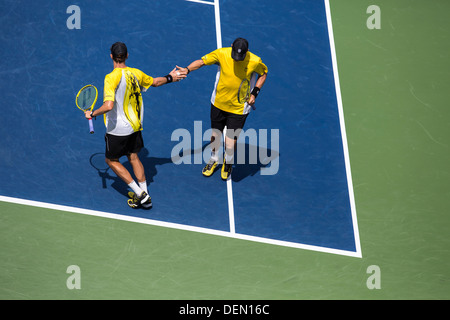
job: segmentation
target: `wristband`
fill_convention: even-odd
[[[173,81],[173,79],[171,75],[169,74],[165,76],[165,77],[167,81],[167,83],[169,83]]]
[[[94,118],[93,114],[94,112],[93,110],[90,114],[90,117],[93,118]]]
[[[255,96],[255,98],[257,97],[260,91],[260,88],[255,86],[251,92],[251,94]]]
[[[187,67],[185,68],[188,70],[187,74],[189,74],[190,73],[190,69]]]

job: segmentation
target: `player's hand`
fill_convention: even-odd
[[[255,104],[255,100],[256,100],[255,96],[251,94],[247,103],[252,106]]]
[[[176,82],[181,80],[187,77],[187,72],[185,72],[182,70],[180,69],[183,69],[177,66],[169,73],[172,77],[173,78],[173,82]]]
[[[188,69],[184,67],[182,67],[176,66],[178,72],[179,71],[182,75],[186,75],[187,78],[188,70]]]
[[[85,111],[85,115],[86,119],[91,119],[91,115],[90,117],[91,111],[89,110],[87,111]]]

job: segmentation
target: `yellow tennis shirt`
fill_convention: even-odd
[[[216,107],[224,111],[236,114],[248,114],[251,108],[245,103],[239,103],[237,97],[238,91],[242,80],[246,79],[250,81],[252,88],[256,81],[256,74],[262,75],[268,72],[268,68],[262,61],[260,57],[248,51],[243,61],[235,61],[231,56],[231,47],[220,48],[202,57],[203,62],[207,65],[218,64],[220,69],[217,74],[214,89],[211,98],[211,103]]]
[[[143,117],[144,113],[144,106],[141,94],[141,91],[144,92],[153,84],[153,78],[147,75],[138,69],[126,67],[127,68],[116,68],[104,78],[104,97],[103,101],[114,101],[114,105],[113,109],[104,115],[106,129],[106,133],[118,136],[126,136],[138,131],[142,130]]]

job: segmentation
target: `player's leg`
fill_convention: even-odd
[[[228,129],[227,127],[227,134],[225,138],[225,149],[224,160],[221,171],[221,177],[223,180],[227,180],[231,175],[233,162],[234,162],[234,153],[236,144],[236,140],[233,136],[229,135],[229,131],[235,131],[232,129]]]
[[[228,113],[226,123],[227,128],[225,140],[225,152],[224,161],[221,172],[221,178],[226,181],[231,175],[232,170],[232,166],[234,162],[234,158],[237,142],[238,137],[244,126],[248,114],[242,115]]]
[[[141,188],[145,191],[147,191],[147,189],[145,173],[144,167],[137,153],[132,153],[127,156],[133,170],[133,172]]]
[[[130,153],[130,147],[133,143],[130,144],[130,140],[134,140],[134,137],[128,136],[117,136],[106,134],[105,136],[106,148],[105,155],[106,159],[105,160],[108,165],[118,177],[126,183],[133,191],[137,195],[137,199],[140,203],[144,203],[150,199],[146,191],[142,190],[132,177],[129,171],[121,164],[119,160],[121,156],[125,155]]]
[[[140,189],[141,189],[148,195],[148,199],[145,201],[140,200],[143,197],[136,196],[139,194],[132,195],[128,202],[131,207],[137,207],[140,205],[145,208],[149,208],[152,207],[151,197],[148,194],[148,188],[146,180],[145,171],[144,167],[138,155],[140,151],[144,146],[141,130],[131,135],[128,141],[127,150],[128,152],[127,157],[132,167],[133,171],[138,183]]]
[[[127,156],[132,168],[138,182],[138,185],[146,194],[149,194],[145,174],[145,170],[143,165],[139,158],[137,153],[132,153]],[[129,197],[132,198],[128,200],[128,204],[133,208],[138,207],[140,203],[140,199],[133,192],[129,192]],[[147,209],[152,207],[151,197],[148,195],[148,199],[143,203],[141,203],[142,207]]]
[[[123,180],[127,185],[133,182],[134,181],[131,175],[127,169],[120,163],[119,159],[110,159],[106,158],[105,160],[107,164],[119,178]]]
[[[211,138],[211,157],[206,166],[203,168],[202,173],[204,176],[208,177],[212,175],[217,167],[219,159],[219,155],[222,137],[222,133],[224,129],[226,119],[222,111],[218,109],[213,105],[211,103],[211,115],[210,113],[212,131]]]

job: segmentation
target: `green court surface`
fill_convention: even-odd
[[[450,2],[446,0],[376,0],[330,0],[338,66],[362,252],[362,258],[305,250],[93,216],[0,202],[0,299],[325,299],[450,299],[450,110],[448,100],[450,96]],[[381,10],[381,29],[369,30],[366,25],[368,5],[377,5]],[[66,271],[71,264],[80,267],[81,289],[68,289],[66,282],[70,275]],[[379,288],[369,289],[367,285],[372,265],[379,267]]]

